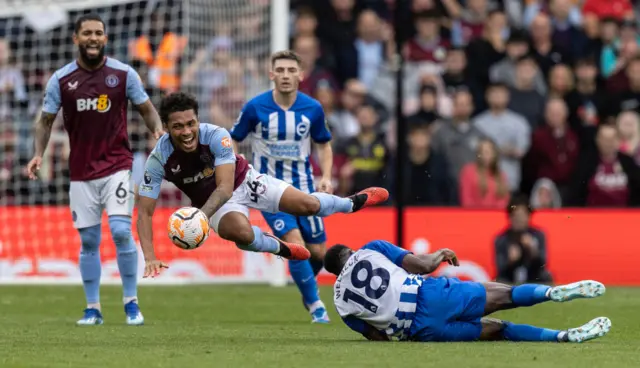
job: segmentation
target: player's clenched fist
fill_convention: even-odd
[[[151,260],[149,261],[145,261],[145,269],[144,273],[143,278],[152,277],[152,278],[157,276],[161,273],[163,268],[169,268],[167,264],[159,260]]]
[[[36,156],[32,158],[32,159],[28,164],[26,169],[28,177],[32,180],[36,180],[37,178],[37,173],[40,169],[42,162],[42,157],[38,156]]]

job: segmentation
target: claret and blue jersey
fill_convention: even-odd
[[[288,110],[284,110],[274,102],[273,91],[269,90],[255,97],[246,103],[231,131],[231,137],[239,142],[251,137],[252,159],[252,166],[261,173],[269,175],[286,182],[306,193],[314,192],[314,178],[310,161],[311,149],[311,140],[317,143],[328,143],[332,137],[327,125],[323,109],[319,102],[306,94],[299,92],[293,105]],[[325,243],[326,239],[323,220],[316,216],[298,218],[294,216],[282,213],[273,214],[262,212],[265,219],[273,230],[275,235],[280,237],[295,228],[300,228],[305,242],[311,244]]]
[[[199,133],[199,143],[195,152],[185,152],[175,149],[168,133],[164,134],[158,141],[154,149],[147,160],[145,167],[144,179],[139,188],[139,192],[141,196],[158,199],[163,178],[173,183],[191,199],[193,207],[202,207],[216,187],[215,172],[215,167],[226,164],[236,163],[234,189],[240,185],[244,179],[248,170],[248,164],[245,159],[236,155],[233,150],[229,133],[226,129],[211,124],[200,124]]]

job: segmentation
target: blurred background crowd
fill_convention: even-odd
[[[634,0],[291,0],[290,45],[301,57],[306,76],[300,89],[321,101],[334,137],[334,179],[339,194],[347,194],[369,186],[383,186],[403,195],[409,205],[504,209],[511,199],[525,197],[532,208],[557,208],[570,206],[615,207],[640,206],[640,43]],[[244,102],[269,87],[268,74],[270,12],[268,0],[150,0],[96,9],[106,18],[111,42],[106,53],[135,66],[156,103],[163,94],[180,89],[196,93],[201,104],[200,120],[231,128]],[[21,18],[0,19],[0,188],[3,203],[67,203],[65,133],[59,127],[48,150],[48,170],[42,183],[29,183],[18,168],[31,157],[30,131],[41,107],[43,87],[51,73],[74,57],[74,48],[69,46],[73,21],[79,13],[70,12],[67,22],[44,33],[33,29]],[[405,64],[402,109],[408,137],[396,137],[395,65],[396,31],[400,33]],[[134,175],[141,176],[143,163],[155,142],[148,139],[143,125],[133,113],[130,125],[132,149],[135,153]],[[407,145],[405,189],[394,188],[395,151],[399,144]],[[169,203],[184,199],[168,185],[162,197]],[[402,23],[393,25],[395,6],[401,6]]]

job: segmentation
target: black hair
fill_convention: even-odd
[[[349,248],[345,245],[341,244],[336,244],[327,250],[324,259],[324,268],[329,272],[337,276],[340,274],[348,258],[347,254],[351,253]]]
[[[105,32],[106,34],[106,25],[102,18],[98,14],[94,13],[89,13],[91,14],[86,14],[81,16],[76,20],[74,29],[74,33],[77,34],[79,33],[81,29],[84,22],[91,21],[96,21],[102,23]]]
[[[516,64],[519,64],[526,61],[530,61],[534,63],[536,63],[536,60],[533,54],[529,53],[527,53],[521,56],[516,60]]]
[[[196,116],[198,116],[198,104],[197,99],[193,96],[189,94],[182,92],[175,92],[164,97],[160,104],[160,109],[159,114],[163,124],[167,124],[169,119],[169,115],[175,112],[187,111],[188,110],[193,110]]]
[[[530,215],[531,214],[533,213],[533,210],[529,203],[529,200],[527,196],[523,194],[517,194],[512,197],[507,206],[507,211],[508,215],[511,215],[517,208],[522,207],[526,208]]]
[[[490,89],[497,88],[503,88],[508,90],[508,85],[502,82],[490,82],[486,89],[488,92]]]

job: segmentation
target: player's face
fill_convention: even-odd
[[[166,127],[175,146],[179,149],[185,152],[192,152],[196,150],[198,145],[199,131],[199,121],[194,111],[191,109],[189,110],[176,112],[169,114],[168,122],[166,123]]]
[[[275,61],[271,71],[270,72],[270,80],[274,81],[276,90],[281,93],[290,93],[296,91],[302,78],[302,75],[299,64],[294,60],[281,59]]]
[[[86,21],[82,23],[81,29],[76,33],[74,33],[73,38],[74,43],[78,48],[82,61],[89,65],[96,65],[103,61],[104,55],[104,49],[107,42],[107,37],[102,23],[98,21]]]

